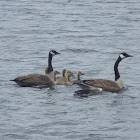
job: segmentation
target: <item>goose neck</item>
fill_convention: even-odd
[[[121,56],[119,56],[115,63],[114,67],[115,77],[115,81],[116,81],[120,78],[120,74],[118,70],[118,66],[120,62],[122,59],[119,57]]]
[[[66,78],[67,82],[70,82],[70,75],[68,74],[66,74]]]
[[[52,62],[52,56],[49,52],[48,64],[48,68],[47,72],[49,73],[53,71]]]

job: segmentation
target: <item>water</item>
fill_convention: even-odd
[[[140,76],[139,70],[140,52],[140,2],[136,0],[77,0],[54,0],[50,1],[40,0],[1,0],[0,3],[0,62],[1,66],[0,77],[0,140],[7,140],[19,139],[26,140],[58,140],[62,139],[67,140],[73,139],[82,140],[133,140],[139,140],[140,118],[140,94],[139,90]],[[128,58],[120,62],[119,69],[126,88],[119,93],[115,93],[105,92],[85,97],[74,96],[81,90],[78,86],[56,86],[54,90],[45,88],[41,89],[37,88],[28,88],[20,87],[9,80],[21,75],[26,75],[32,73],[44,73],[44,69],[47,65],[48,51],[54,49],[62,54],[53,58],[53,67],[60,71],[64,68],[68,69],[75,73],[80,70],[86,74],[81,79],[90,78],[104,78],[114,80],[113,65],[120,52],[126,52],[134,56],[133,58]]]

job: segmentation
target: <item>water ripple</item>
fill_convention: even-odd
[[[139,131],[140,127],[139,122],[139,105],[140,101],[139,90],[140,77],[139,70],[140,55],[139,38],[139,22],[140,18],[139,1],[135,0],[134,1],[128,0],[124,1],[118,0],[94,0],[82,0],[78,1],[70,0],[49,1],[41,0],[23,0],[19,1],[9,0],[0,0],[0,16],[1,20],[0,29],[0,53],[1,51],[0,60],[1,65],[0,78],[0,109],[1,113],[0,122],[0,139],[39,139],[43,140],[50,139],[56,140],[61,139],[96,140],[114,139],[133,140],[131,139],[139,140]],[[21,75],[26,75],[32,73],[44,73],[44,69],[47,65],[48,53],[53,48],[62,54],[55,57],[52,59],[54,69],[61,71],[64,68],[71,70],[74,74],[73,80],[76,78],[76,71],[80,70],[86,73],[80,79],[84,79],[93,77],[110,79],[114,79],[114,75],[113,66],[117,58],[121,52],[127,52],[135,56],[131,59],[128,58],[120,63],[119,68],[121,76],[124,82],[125,88],[118,93],[103,92],[99,93],[82,91],[78,85],[70,86],[57,86],[52,90],[46,87],[38,88],[40,87],[24,88],[19,86],[15,83],[9,80]]]

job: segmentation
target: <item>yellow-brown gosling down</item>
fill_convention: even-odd
[[[60,71],[59,73],[56,69],[54,72],[54,80],[55,82],[57,78],[56,75],[59,74],[60,74]]]
[[[80,76],[84,75],[85,74],[80,71],[78,71],[77,74],[77,79],[75,80],[73,80],[73,84],[80,84],[81,78],[80,80]]]
[[[71,85],[72,83],[71,79],[72,73],[71,71],[66,70],[65,75],[65,77],[62,77],[58,79],[56,79],[55,84],[58,85]]]
[[[65,76],[66,69],[62,69],[62,76],[60,77],[56,77],[56,80],[60,78],[66,77]]]

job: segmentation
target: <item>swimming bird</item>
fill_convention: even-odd
[[[121,53],[116,61],[114,65],[115,81],[108,80],[104,79],[91,79],[81,80],[80,84],[79,85],[82,89],[87,90],[91,90],[104,91],[117,92],[123,88],[123,83],[121,79],[120,74],[118,70],[118,66],[121,61],[122,60],[128,57],[132,57],[132,56],[126,53]]]
[[[66,76],[67,81],[65,85],[72,85],[73,84],[71,76],[73,75],[70,73],[68,73],[64,76]]]
[[[69,74],[72,76],[72,72],[70,70],[66,70],[65,75],[64,73],[64,77],[66,77],[68,73]]]
[[[66,69],[62,69],[62,76],[60,77],[56,77],[56,80],[60,78],[66,77],[65,76]]]
[[[63,69],[62,72],[62,77],[65,77],[66,69]]]
[[[54,80],[55,82],[57,78],[56,75],[59,74],[60,74],[60,71],[59,73],[56,69],[54,72]]]
[[[50,86],[54,85],[55,76],[53,71],[52,62],[52,57],[58,54],[61,54],[55,51],[56,50],[51,50],[49,53],[48,62],[48,66],[47,73],[46,75],[38,74],[30,74],[26,76],[20,76],[10,81],[14,81],[19,85],[24,87],[28,87],[40,85],[45,85]]]
[[[48,68],[46,72],[46,75],[49,76],[52,81],[54,81],[54,74],[52,64],[52,57],[58,54],[61,54],[57,52],[54,50],[53,50],[49,52],[48,63]]]
[[[62,77],[58,79],[56,79],[55,84],[58,85],[72,85],[72,79],[71,81],[72,72],[68,70],[66,70],[65,75],[65,77]]]
[[[84,75],[85,74],[80,71],[78,71],[77,74],[77,79],[75,80],[73,80],[73,84],[80,84],[81,78],[80,80],[80,76]]]

